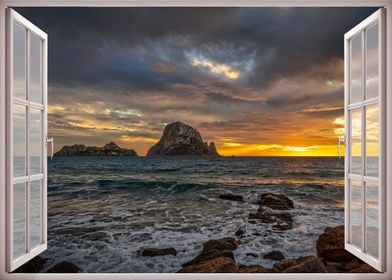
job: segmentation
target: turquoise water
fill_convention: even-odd
[[[247,232],[234,254],[238,264],[259,264],[269,267],[274,263],[259,257],[273,249],[281,250],[287,257],[297,257],[316,253],[315,242],[326,226],[336,226],[344,223],[344,163],[342,158],[243,158],[239,157],[215,158],[76,158],[55,158],[49,162],[48,195],[48,249],[42,256],[49,258],[47,267],[58,261],[67,260],[76,264],[85,272],[177,272],[182,264],[193,258],[200,252],[202,243],[208,240],[231,236],[240,228],[246,227]],[[295,203],[295,209],[291,210],[294,223],[293,230],[278,232],[263,224],[247,224],[247,215],[258,208],[256,202],[259,194],[267,191],[288,195]],[[175,247],[178,252],[178,256],[143,257],[139,254],[145,247]],[[245,202],[236,202],[219,199],[219,195],[227,192],[243,195]]]

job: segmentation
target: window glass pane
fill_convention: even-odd
[[[26,107],[24,106],[14,105],[13,108],[13,177],[23,176],[27,175],[26,174]]]
[[[362,112],[359,108],[350,112],[351,132],[351,156],[350,173],[358,174],[361,175],[362,173],[362,143],[361,145],[362,137]]]
[[[30,131],[30,174],[36,174],[41,173],[42,167],[41,169],[42,161],[42,111],[37,109],[31,108],[30,111],[29,127]]]
[[[362,245],[362,211],[363,207],[362,198],[362,187],[360,181],[351,180],[351,199],[350,203],[351,209],[351,243],[361,249]]]
[[[378,91],[379,75],[378,71],[379,61],[379,51],[378,24],[373,25],[367,32],[366,41],[367,46],[366,55],[366,95],[367,99],[373,98],[378,96]]]
[[[19,24],[14,23],[13,26],[13,93],[14,97],[17,97],[25,99],[26,97],[26,50],[25,52],[26,46],[26,30],[18,25]]]
[[[379,164],[378,166],[379,158],[379,108],[378,104],[374,105],[368,106],[366,108],[366,175],[376,177],[378,177],[379,173]]]
[[[378,204],[379,196],[379,190],[377,182],[366,182],[366,252],[372,255],[378,259],[378,248],[379,220],[379,202]]]
[[[30,194],[30,216],[31,236],[31,248],[35,247],[41,243],[41,180],[37,181],[32,181],[30,187],[31,185]]]
[[[351,72],[350,87],[350,103],[354,103],[362,100],[362,43],[362,34],[359,34],[351,40],[351,53],[350,68]]]
[[[41,70],[41,40],[31,33],[30,34],[30,69],[29,100],[37,102],[42,103],[41,76],[42,71]]]
[[[25,207],[25,203],[26,191],[25,187],[26,183],[20,183],[14,185],[13,194],[13,257],[15,258],[25,253],[25,245],[26,229],[25,225],[26,221],[25,212],[26,214]]]

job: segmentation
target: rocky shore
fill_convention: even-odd
[[[378,272],[354,256],[344,249],[344,225],[336,227],[327,227],[319,237],[315,245],[317,254],[305,256],[298,258],[286,258],[284,253],[278,250],[274,250],[263,254],[257,257],[274,261],[271,267],[265,267],[261,265],[245,265],[237,262],[233,253],[241,243],[241,239],[246,236],[246,228],[238,229],[233,235],[224,238],[208,240],[203,245],[200,253],[194,258],[184,263],[178,273],[374,273]],[[293,212],[289,210],[296,208],[294,202],[285,195],[270,193],[261,193],[257,201],[258,207],[256,212],[249,213],[248,222],[263,226],[271,226],[275,231],[285,232],[291,230],[293,226],[292,218]],[[58,263],[49,268],[44,268],[46,260],[38,256],[18,269],[17,272],[76,273],[83,272],[79,267],[65,260]],[[140,252],[140,257],[152,258],[169,255],[175,258],[177,254],[177,248],[145,248]],[[229,193],[219,195],[219,199],[231,200],[235,203],[244,203],[242,196]]]
[[[376,273],[377,271],[354,256],[344,249],[344,226],[327,227],[324,232],[320,235],[315,245],[318,254],[301,257],[296,259],[286,259],[283,253],[279,251],[271,251],[262,257],[276,261],[272,267],[264,267],[260,265],[242,265],[236,263],[233,252],[241,242],[241,238],[245,232],[242,228],[235,233],[235,237],[228,237],[218,240],[211,240],[204,243],[202,251],[196,258],[182,265],[182,269],[177,272],[182,273]],[[254,223],[259,222],[272,225],[275,230],[286,231],[292,229],[292,215],[289,210],[294,208],[294,202],[286,196],[272,193],[262,193],[258,201],[259,207],[256,213],[250,213],[248,223]],[[227,195],[219,197],[223,199],[230,199],[234,197],[236,201],[243,201],[239,195]]]

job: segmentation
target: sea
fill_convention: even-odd
[[[238,247],[233,253],[237,264],[248,265],[258,264],[267,267],[272,267],[274,261],[263,259],[263,255],[273,250],[280,250],[287,259],[316,254],[316,240],[328,225],[332,227],[344,224],[344,160],[336,157],[201,157],[195,158],[179,157],[158,158],[128,157],[56,157],[48,162],[48,248],[42,255],[47,261],[44,270],[61,261],[68,261],[80,267],[83,272],[116,273],[120,272],[135,273],[174,273],[181,269],[181,265],[197,256],[201,251],[203,243],[209,240],[235,236],[235,232],[240,229],[246,230]],[[293,229],[285,231],[273,230],[270,225],[259,223],[253,224],[248,222],[248,213],[257,211],[259,195],[266,192],[284,194],[294,201],[295,208],[290,211],[293,218]],[[140,255],[144,248],[165,248],[174,247],[178,252],[177,256],[147,257]],[[227,193],[241,195],[245,201],[239,202],[220,199],[219,195]]]

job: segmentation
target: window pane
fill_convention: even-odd
[[[17,97],[25,99],[26,97],[26,50],[25,52],[26,46],[26,30],[18,25],[19,24],[14,23],[13,26],[13,86],[13,93],[14,97]]]
[[[378,104],[374,105],[368,106],[366,108],[366,175],[376,177],[378,177],[379,173],[379,164],[378,166],[379,156],[379,108]]]
[[[351,41],[351,53],[350,68],[351,72],[350,87],[350,103],[354,103],[362,100],[362,62],[362,34],[357,35],[359,36],[354,37]]]
[[[30,34],[30,77],[29,100],[37,102],[42,103],[42,99],[41,74],[42,73],[41,68],[41,40],[35,36],[31,32]]]
[[[41,180],[37,181],[32,181],[31,183],[30,196],[30,216],[31,236],[31,248],[35,247],[41,243]]]
[[[20,183],[14,185],[13,194],[13,257],[15,258],[25,253],[25,247],[26,229],[25,225],[26,223],[25,210],[25,206],[26,188],[25,187],[26,183]]]
[[[42,161],[42,111],[37,109],[31,108],[30,111],[30,118],[29,122],[30,136],[30,174],[36,174],[41,173],[42,167],[41,169]]]
[[[378,71],[379,61],[379,51],[378,24],[373,25],[367,32],[366,45],[367,43],[366,58],[366,93],[367,99],[373,98],[378,96],[378,91],[379,75]]]
[[[379,223],[379,202],[378,204],[379,196],[379,190],[377,182],[366,182],[366,252],[372,255],[378,259],[378,245]]]
[[[13,108],[13,177],[23,176],[27,175],[26,172],[26,107],[22,106],[14,105]]]
[[[350,203],[351,209],[351,243],[361,249],[362,245],[362,211],[363,207],[362,198],[362,186],[360,181],[351,180],[351,199]]]
[[[362,143],[361,145],[362,137],[362,111],[359,109],[350,111],[351,133],[351,156],[350,173],[362,175]]]

